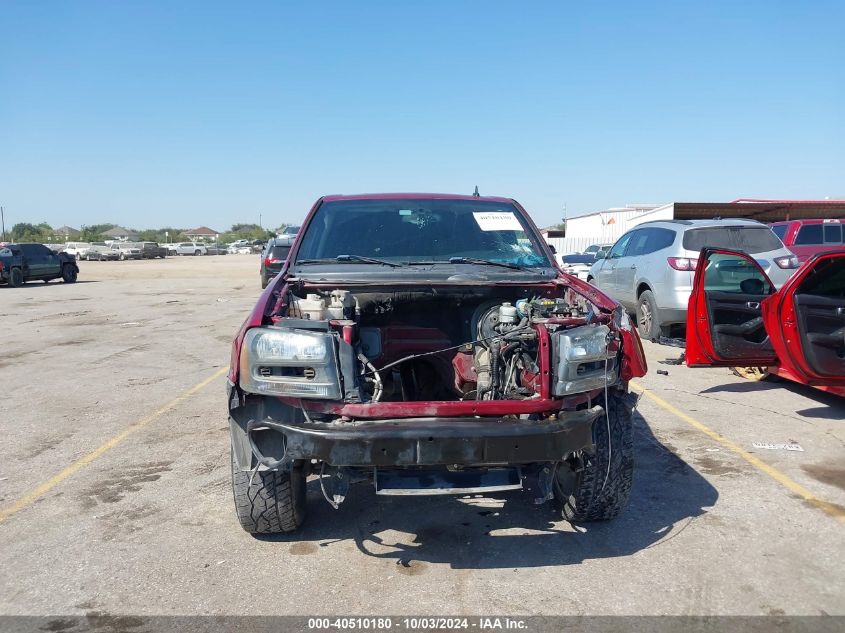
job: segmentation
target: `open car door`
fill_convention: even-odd
[[[688,366],[769,366],[778,364],[778,358],[764,326],[761,304],[774,293],[774,286],[754,259],[743,252],[712,248],[703,248],[700,254],[688,307],[687,324],[686,362]]]
[[[771,338],[771,343],[779,359],[778,374],[813,386],[845,386],[845,252],[838,251],[817,254],[806,262],[771,299],[763,303],[763,317]]]

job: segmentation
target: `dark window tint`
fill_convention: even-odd
[[[845,257],[823,259],[818,263],[796,290],[796,294],[809,294],[837,298],[845,298]]]
[[[564,264],[591,264],[595,262],[595,254],[574,254],[572,255],[566,255],[561,258]]]
[[[646,254],[646,248],[648,240],[648,230],[642,230],[632,231],[630,241],[625,253],[624,256],[634,256]]]
[[[671,246],[674,242],[675,238],[675,234],[672,230],[663,228],[648,228],[635,231],[625,256],[638,256],[647,255]]]
[[[721,253],[712,253],[706,263],[704,273],[704,291],[716,291],[726,293],[761,295],[771,294],[773,289],[768,279],[755,263],[747,258]]]
[[[622,257],[628,245],[631,240],[633,232],[625,235],[617,241],[611,249],[609,255],[609,259],[618,258]]]
[[[630,255],[649,255],[672,245],[675,241],[675,232],[669,229],[650,228],[637,230],[625,255],[626,257]]]
[[[283,261],[286,260],[291,248],[290,246],[274,246],[270,249],[271,251],[271,255],[272,257]]]
[[[32,258],[42,258],[51,255],[51,251],[44,246],[39,244],[22,244],[20,247],[24,256]]]
[[[747,253],[759,253],[781,249],[783,245],[776,235],[767,227],[724,226],[726,227],[711,227],[687,230],[683,238],[683,247],[688,250],[699,251],[704,247],[722,248],[743,251]]]
[[[648,247],[648,252],[651,253],[667,248],[675,242],[676,233],[670,229],[660,228],[653,228],[649,229],[650,233]]]
[[[812,225],[804,225],[800,227],[794,242],[795,245],[815,245],[823,243],[823,230],[821,224],[814,224]]]
[[[842,228],[840,224],[828,224],[824,225],[824,244],[842,244],[843,241],[842,236]]]
[[[788,225],[778,225],[772,227],[772,230],[777,237],[782,241],[784,240]]]

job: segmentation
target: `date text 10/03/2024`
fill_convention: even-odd
[[[527,624],[524,620],[506,617],[480,617],[474,618],[456,617],[405,617],[401,618],[381,617],[344,617],[339,618],[308,618],[308,629],[317,630],[366,630],[381,631],[394,629],[417,630],[468,630],[472,629],[483,630],[522,630],[527,628]]]

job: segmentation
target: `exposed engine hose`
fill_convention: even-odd
[[[322,462],[319,477],[321,491],[325,499],[335,510],[339,509],[339,504],[329,497],[324,484],[324,480],[325,462]]]
[[[375,403],[379,401],[383,392],[383,382],[379,371],[374,367],[369,359],[362,353],[357,353],[358,360],[367,368],[368,368],[373,375],[374,387],[374,391],[372,397],[372,402]]]
[[[374,368],[364,373],[374,373],[377,371],[383,371],[390,368],[412,359],[439,354],[445,352],[459,349],[467,346],[503,338],[507,339],[521,332],[532,329],[532,326],[528,325],[524,327],[519,326],[515,329],[508,332],[505,336],[499,335],[479,339],[437,350],[410,355],[387,364],[377,370]]]

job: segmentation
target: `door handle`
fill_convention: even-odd
[[[746,302],[745,306],[751,309],[760,309],[760,302],[754,301],[753,301]]]

